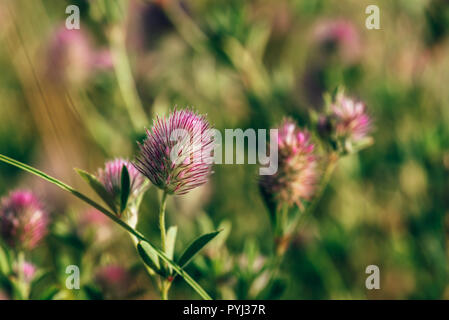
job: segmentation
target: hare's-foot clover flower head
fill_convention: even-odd
[[[279,129],[278,142],[278,157],[279,161],[278,168],[278,172],[273,175],[263,176],[259,182],[262,193],[271,206],[274,202],[278,208],[286,203],[290,207],[295,204],[302,208],[302,202],[311,200],[315,192],[317,183],[319,177],[317,161],[317,157],[314,152],[314,144],[310,141],[310,137],[309,133],[298,128],[292,120],[286,119],[282,123]]]
[[[154,120],[152,129],[146,130],[147,138],[140,146],[140,151],[135,164],[136,168],[155,185],[169,194],[182,195],[195,188],[206,183],[212,172],[213,152],[214,145],[210,126],[205,117],[190,110],[175,110],[167,117],[158,117]]]
[[[372,129],[372,121],[366,110],[366,105],[362,102],[346,96],[340,91],[336,96],[335,101],[331,104],[330,109],[331,114],[329,120],[333,127],[333,133],[335,136],[335,140],[345,152],[351,152],[354,148],[358,148],[372,142],[369,134]]]
[[[2,199],[0,211],[0,233],[5,242],[13,248],[24,250],[31,250],[37,246],[47,233],[47,229],[49,221],[49,217],[47,213],[40,202],[34,194],[28,191],[20,190],[11,193],[6,197]]]

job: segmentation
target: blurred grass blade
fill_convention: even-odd
[[[183,268],[187,265],[202,248],[220,233],[220,232],[222,230],[202,235],[191,243],[185,250],[178,262],[179,265]]]
[[[130,192],[130,178],[129,173],[127,168],[124,164],[121,171],[121,184],[120,205],[120,212],[122,212],[126,209],[129,196]]]
[[[106,215],[116,223],[133,235],[139,240],[144,241],[156,252],[160,259],[171,266],[204,300],[211,300],[211,298],[195,280],[178,265],[171,260],[162,251],[155,247],[138,231],[129,226],[128,224],[119,219],[116,215],[100,205],[93,200],[68,185],[53,177],[52,177],[45,173],[30,166],[8,157],[0,154],[0,161],[7,163],[25,171],[29,172],[56,185],[62,189],[69,192],[80,199]]]

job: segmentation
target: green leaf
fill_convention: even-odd
[[[83,170],[79,169],[75,169],[75,170],[91,187],[109,207],[113,212],[117,212],[115,202],[113,198],[97,178],[93,175]]]
[[[166,241],[166,253],[169,258],[173,260],[175,245],[177,233],[177,226],[170,226],[167,232]],[[171,267],[169,265],[169,272],[171,275],[173,271]]]
[[[121,186],[120,203],[121,207],[120,208],[120,212],[122,212],[126,209],[130,192],[130,178],[129,173],[127,167],[123,165],[121,173]]]
[[[166,276],[166,273],[161,269],[161,265],[160,265],[158,256],[156,252],[148,243],[144,242],[139,242],[137,245],[137,249],[139,254],[144,262],[149,267],[155,272],[164,277]]]
[[[0,274],[7,275],[10,273],[10,265],[8,257],[6,251],[0,245]]]
[[[1,161],[33,174],[45,180],[54,184],[90,205],[104,214],[131,234],[141,241],[144,241],[155,250],[160,259],[169,265],[205,300],[211,300],[211,298],[203,288],[187,273],[177,264],[167,257],[165,253],[155,247],[139,232],[120,219],[113,213],[85,195],[70,186],[55,178],[43,172],[9,157],[0,154],[0,161]]]
[[[170,226],[167,232],[166,241],[166,252],[167,256],[171,259],[173,259],[175,245],[177,233],[177,226]]]
[[[205,234],[201,236],[195,240],[186,248],[178,262],[182,269],[183,268],[188,264],[201,249],[221,232],[221,230],[214,232],[206,234]]]

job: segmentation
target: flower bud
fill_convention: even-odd
[[[98,171],[97,176],[98,180],[102,183],[116,207],[118,216],[123,213],[118,210],[121,206],[122,180],[122,170],[125,166],[129,174],[130,190],[128,200],[128,206],[130,209],[127,214],[132,216],[125,217],[128,223],[135,226],[137,223],[137,207],[139,206],[141,197],[147,188],[144,177],[128,160],[120,159],[114,159],[114,160],[106,162],[104,168]]]

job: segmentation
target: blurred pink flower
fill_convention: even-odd
[[[372,120],[366,111],[366,107],[364,103],[345,96],[341,91],[337,96],[335,101],[331,106],[332,116],[335,121],[335,130],[337,138],[343,138],[347,139],[351,142],[357,142],[367,137],[372,127]]]
[[[110,265],[99,268],[95,275],[95,281],[101,288],[105,294],[112,298],[121,298],[125,297],[129,290],[129,286],[131,285],[131,276],[128,271],[124,268],[120,266],[116,265]]]
[[[92,46],[87,35],[82,31],[76,29],[69,30],[62,26],[54,33],[49,44],[48,53],[47,71],[50,77],[57,81],[66,81],[79,83],[87,79],[92,72],[98,70],[113,67],[112,58],[110,52],[106,50],[95,50]]]
[[[175,110],[166,118],[157,117],[154,121],[152,130],[146,130],[147,134],[147,139],[140,146],[140,152],[135,164],[136,168],[150,180],[155,185],[169,194],[173,194],[182,195],[195,188],[206,183],[212,172],[212,153],[214,145],[209,132],[210,126],[205,117],[190,110]],[[174,159],[172,153],[177,154]]]
[[[79,230],[84,234],[89,235],[88,231],[94,231],[93,235],[93,241],[96,245],[104,243],[112,239],[114,233],[112,228],[112,223],[110,219],[98,210],[91,208],[84,212],[81,217],[79,223]]]
[[[22,267],[23,269],[22,271],[26,282],[30,282],[33,278],[35,274],[37,269],[36,268],[33,264],[29,262],[25,262]]]
[[[81,226],[88,225],[96,225],[98,226],[107,225],[110,223],[110,219],[101,212],[96,209],[92,208],[89,208],[82,216],[80,220],[80,224]]]
[[[351,21],[342,19],[337,19],[333,20],[325,20],[321,21],[316,25],[313,33],[313,37],[316,43],[330,49],[338,49],[344,59],[350,63],[359,57],[361,49],[361,43],[359,34],[356,28]]]
[[[48,232],[47,228],[49,221],[48,213],[44,211],[43,207],[35,195],[28,191],[19,190],[11,193],[7,197],[3,198],[0,210],[0,231],[1,235],[7,244],[14,248],[18,248],[26,250],[30,250],[36,247],[42,239]]]
[[[293,120],[287,119],[282,122],[279,129],[278,144],[278,171],[273,175],[263,176],[259,183],[263,194],[280,205],[285,203],[291,206],[295,204],[302,208],[302,201],[307,200],[311,200],[316,190],[316,186],[319,178],[318,172],[317,157],[314,153],[314,144],[310,141],[310,137],[309,133],[298,128]]]

